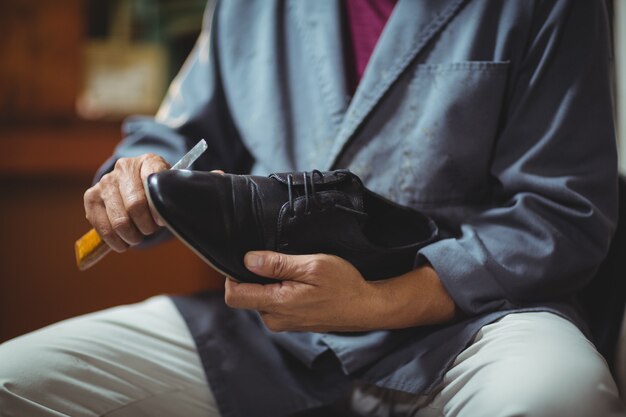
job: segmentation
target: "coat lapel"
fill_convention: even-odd
[[[302,39],[302,46],[310,57],[314,74],[332,123],[332,130],[336,136],[349,104],[348,89],[346,82],[346,67],[343,40],[342,6],[339,1],[329,0],[292,0],[289,4],[295,17],[298,31]]]
[[[359,127],[395,81],[435,35],[440,31],[459,9],[466,0],[399,0],[375,48],[353,98],[343,118],[328,159],[327,167],[331,167],[337,162],[340,155],[357,131]],[[345,75],[345,66],[333,68],[336,74],[340,68]],[[326,3],[321,1],[302,1],[307,4]]]

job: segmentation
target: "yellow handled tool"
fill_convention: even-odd
[[[75,252],[78,269],[82,271],[86,270],[98,262],[112,250],[102,239],[98,234],[94,228],[89,231],[75,242]],[[175,164],[170,169],[188,169],[207,148],[206,140],[202,139],[185,155]]]
[[[92,266],[109,253],[111,249],[101,238],[95,229],[91,229],[75,242],[75,252],[78,269],[82,271],[86,270]]]

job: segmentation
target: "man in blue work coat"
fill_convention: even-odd
[[[616,222],[617,169],[609,76],[609,34],[603,1],[399,0],[387,20],[353,93],[349,73],[360,57],[348,58],[360,47],[343,41],[348,25],[353,36],[360,30],[351,12],[383,2],[364,2],[345,12],[344,3],[327,1],[231,0],[206,13],[212,29],[205,30],[155,118],[130,119],[125,125],[125,139],[102,169],[85,198],[87,217],[111,247],[122,252],[160,229],[147,205],[142,184],[147,175],[167,168],[203,136],[210,148],[194,169],[258,174],[340,168],[353,170],[372,191],[433,216],[442,231],[442,238],[418,251],[413,272],[374,284],[366,282],[345,260],[322,254],[292,256],[269,252],[247,253],[245,263],[256,274],[290,282],[290,286],[241,284],[227,279],[225,293],[151,300],[70,320],[0,345],[0,410],[7,415],[163,415],[282,416],[331,405],[347,414],[374,416],[604,416],[625,414],[607,365],[586,337],[586,326],[574,302],[578,291],[589,283],[606,254]]]

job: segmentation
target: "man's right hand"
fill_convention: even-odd
[[[145,180],[150,174],[169,169],[169,164],[161,157],[154,154],[146,154],[133,158],[122,158],[117,161],[113,171],[103,176],[99,182],[87,190],[84,195],[84,202],[86,218],[108,246],[117,252],[123,252],[133,245],[140,243],[145,237],[154,233],[162,226],[161,221],[156,213],[151,212],[143,185]]]

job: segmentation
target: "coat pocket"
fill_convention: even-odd
[[[349,165],[352,170],[362,176],[367,186],[401,204],[418,207],[479,199],[489,187],[489,168],[495,140],[502,121],[503,99],[507,80],[508,62],[472,62],[418,65],[389,90],[389,94],[364,127],[359,139],[355,143],[354,156]],[[373,173],[368,167],[376,167]]]

